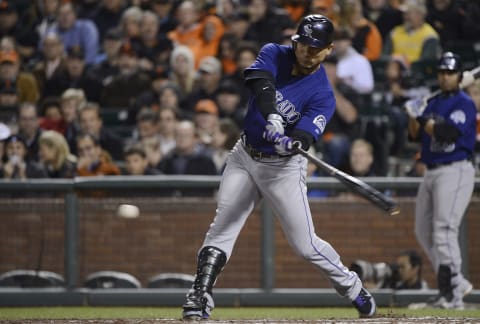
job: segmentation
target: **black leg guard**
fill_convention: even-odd
[[[453,297],[453,288],[451,282],[451,280],[452,276],[450,267],[447,265],[440,265],[438,270],[437,279],[437,283],[440,295],[444,297],[447,301],[451,301]]]
[[[216,281],[218,275],[222,270],[226,262],[226,254],[221,250],[212,246],[205,246],[200,252],[198,256],[197,270],[194,283],[187,296],[187,300],[183,306],[183,318],[189,320],[205,319],[208,318],[214,306],[212,295],[212,288]]]

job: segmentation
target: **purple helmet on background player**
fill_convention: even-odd
[[[306,16],[302,19],[298,26],[296,34],[291,37],[292,41],[297,42],[308,45],[312,47],[319,48],[324,48],[331,44],[333,40],[334,28],[333,24],[326,16],[320,15],[315,14]]]
[[[459,78],[459,82],[461,81],[462,77],[462,70],[463,72],[462,64],[460,56],[451,52],[444,52],[438,62],[437,67],[437,71],[449,71],[458,72],[460,77]]]

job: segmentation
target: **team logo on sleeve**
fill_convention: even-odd
[[[319,129],[322,134],[326,126],[327,121],[324,115],[318,115],[318,117],[317,115],[313,121],[313,124]]]
[[[463,110],[456,110],[452,112],[449,117],[455,124],[464,124],[466,121],[466,116]]]

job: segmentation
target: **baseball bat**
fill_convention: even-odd
[[[339,170],[331,165],[325,162],[301,148],[298,143],[294,143],[294,150],[309,160],[320,169],[332,176],[341,182],[354,192],[370,201],[374,205],[382,210],[388,212],[391,216],[398,214],[400,211],[396,202],[371,186],[357,178]]]

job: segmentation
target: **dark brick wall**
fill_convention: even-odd
[[[141,208],[141,216],[136,219],[120,219],[114,213],[121,200],[117,198],[81,198],[79,205],[79,234],[80,240],[78,248],[79,286],[90,272],[104,270],[125,271],[137,277],[144,287],[152,276],[164,272],[194,273],[196,254],[215,212],[215,201],[208,199],[128,198],[128,202],[136,204]],[[400,201],[402,213],[394,217],[386,216],[368,203],[357,199],[336,199],[311,202],[312,212],[317,234],[335,247],[347,267],[356,259],[363,259],[375,262],[391,262],[400,251],[409,248],[419,249],[413,233],[413,199],[404,197]],[[62,199],[0,199],[1,220],[0,237],[0,272],[22,268],[37,268],[43,239],[42,269],[64,274],[64,207]],[[217,283],[217,287],[232,288],[261,288],[261,225],[260,212],[258,208],[249,218],[236,244],[233,255]],[[329,284],[317,269],[293,253],[285,239],[278,222],[275,219],[275,288],[330,288]],[[474,256],[480,255],[480,204],[478,200],[473,200],[467,216],[468,250],[468,274],[475,287],[480,285],[480,259]],[[426,278],[431,287],[435,287],[435,279],[431,268],[424,255]]]

